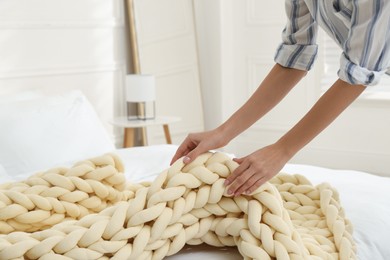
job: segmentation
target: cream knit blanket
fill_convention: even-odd
[[[22,182],[0,185],[0,259],[132,259],[162,259],[166,256],[175,254],[186,244],[194,245],[205,243],[218,247],[235,245],[245,259],[355,259],[355,245],[351,235],[352,231],[351,223],[345,219],[336,191],[326,183],[314,187],[304,176],[280,174],[251,194],[234,197],[227,195],[224,180],[238,165],[222,153],[205,153],[188,165],[184,165],[180,160],[158,176],[152,183],[126,184],[120,159],[112,154],[80,162],[71,168],[57,168],[35,175]]]

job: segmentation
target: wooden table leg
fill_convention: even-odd
[[[171,136],[170,133],[169,128],[167,124],[164,124],[164,126],[163,124],[164,132],[167,144],[172,144]]]
[[[141,131],[142,133],[141,132],[142,136],[142,144],[143,146],[147,146],[148,145],[147,136],[146,127],[142,127]]]
[[[124,145],[123,143],[124,148],[133,147],[134,145],[134,128],[125,128],[124,131]]]

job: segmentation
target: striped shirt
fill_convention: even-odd
[[[278,48],[275,57],[275,62],[285,67],[294,68],[302,70],[310,70],[317,55],[317,48],[316,40],[318,25],[326,31],[342,49],[338,78],[351,84],[376,85],[383,74],[390,71],[390,0],[367,0],[363,1],[355,0],[285,0],[287,19],[287,24],[282,33],[282,42]]]

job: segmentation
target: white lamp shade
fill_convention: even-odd
[[[156,78],[152,75],[132,74],[126,75],[126,101],[131,102],[140,102],[155,101],[156,97],[155,79]]]

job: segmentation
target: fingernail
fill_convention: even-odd
[[[183,158],[183,162],[186,163],[188,163],[190,160],[190,158],[186,156]]]
[[[225,187],[226,186],[230,184],[230,182],[227,178],[224,182]]]
[[[227,194],[230,195],[232,194],[232,190],[228,190]]]
[[[250,194],[250,191],[246,190],[247,191],[244,191],[245,196],[246,195]]]

